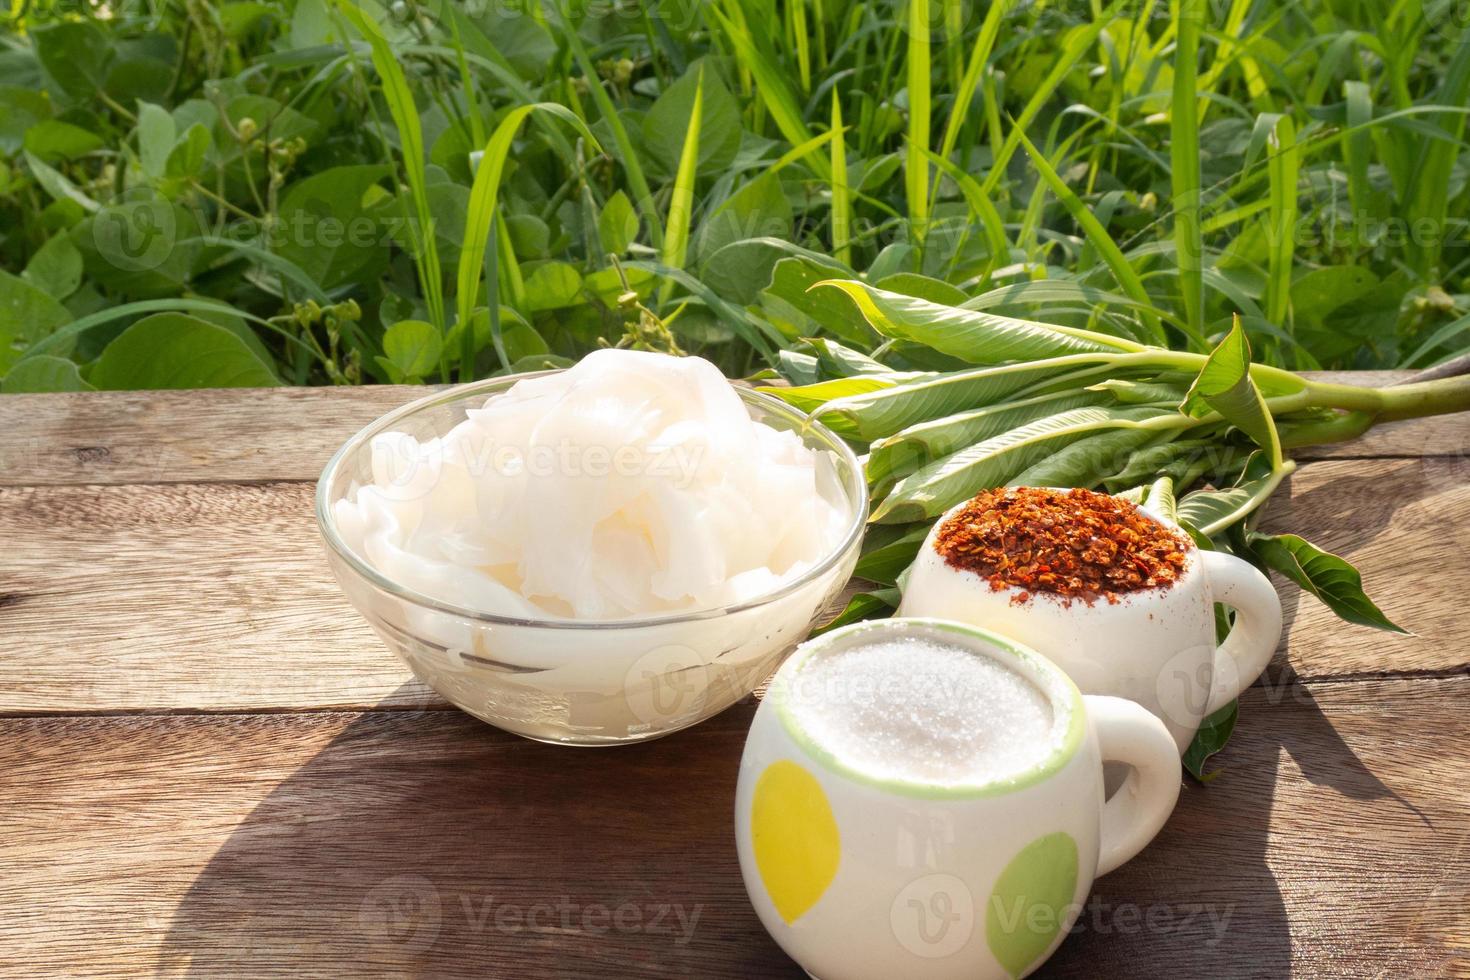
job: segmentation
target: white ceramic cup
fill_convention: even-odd
[[[742,758],[735,811],[737,848],[747,891],[764,926],[791,957],[820,980],[983,980],[1026,976],[1057,948],[1075,920],[1095,878],[1127,862],[1154,837],[1172,810],[1179,792],[1180,765],[1173,741],[1160,721],[1136,704],[1117,698],[1083,696],[1061,670],[1031,650],[994,633],[952,622],[896,619],[855,624],[807,642],[782,666],[755,715]],[[856,769],[811,736],[803,724],[802,664],[826,651],[897,637],[919,637],[989,657],[1033,684],[1052,708],[1051,750],[1040,762],[1007,778],[964,786],[877,777]],[[1105,759],[1133,767],[1118,793],[1104,802],[1102,764]]]
[[[1125,594],[1115,604],[1099,598],[1091,604],[1034,591],[1025,602],[1014,601],[1021,589],[995,590],[978,574],[950,567],[933,546],[938,529],[968,501],[948,511],[931,530],[909,572],[898,615],[951,619],[996,631],[1040,652],[1064,669],[1083,693],[1123,697],[1143,705],[1163,720],[1183,753],[1204,718],[1233,700],[1263,672],[1279,643],[1282,625],[1281,601],[1269,580],[1250,564],[1231,555],[1189,547],[1183,572],[1170,587]],[[1217,601],[1233,608],[1237,615],[1231,632],[1217,648],[1213,607]],[[1149,518],[1170,524],[1146,509]]]

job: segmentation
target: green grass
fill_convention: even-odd
[[[206,14],[196,5],[114,4],[106,21],[79,5],[39,1],[20,8],[0,46],[0,277],[0,302],[27,315],[0,324],[0,389],[84,385],[96,360],[133,321],[163,309],[224,326],[240,341],[232,355],[294,384],[464,378],[570,360],[603,343],[648,343],[648,317],[665,320],[679,347],[711,357],[733,376],[759,371],[814,337],[870,352],[881,342],[861,318],[806,289],[841,268],[894,292],[1204,353],[1240,318],[1257,357],[1288,368],[1429,367],[1470,345],[1470,157],[1464,151],[1470,90],[1470,38],[1418,3],[1273,3],[1263,0],[974,5],[942,0],[724,0],[622,8],[545,2],[528,13],[420,0],[385,8],[349,0],[266,0]],[[439,337],[432,367],[422,358],[421,321]],[[49,361],[7,375],[28,355],[70,360],[76,372]],[[559,107],[522,125],[508,122],[536,103]]]

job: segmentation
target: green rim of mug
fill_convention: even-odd
[[[952,621],[927,618],[892,618],[853,624],[804,643],[778,673],[767,695],[790,738],[807,754],[825,768],[855,782],[892,794],[925,799],[968,799],[1004,795],[1040,783],[1061,770],[1080,750],[1086,730],[1086,713],[1082,695],[1065,672],[1037,652],[993,631]],[[789,704],[789,685],[807,659],[844,641],[870,642],[886,636],[911,636],[917,634],[951,634],[961,648],[993,657],[1020,671],[1049,699],[1054,712],[1067,712],[1066,730],[1052,751],[1033,766],[1001,778],[982,782],[952,784],[879,777],[848,764],[814,739],[803,727]]]

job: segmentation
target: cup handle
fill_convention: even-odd
[[[1214,600],[1236,609],[1236,620],[1230,632],[1215,652],[1210,695],[1204,714],[1209,715],[1238,697],[1240,693],[1264,672],[1279,644],[1283,621],[1280,598],[1268,578],[1249,563],[1232,555],[1220,552],[1201,551],[1203,563]]]
[[[1123,698],[1088,694],[1083,698],[1098,737],[1102,761],[1122,762],[1132,767],[1122,785],[1102,806],[1098,876],[1108,874],[1132,858],[1157,835],[1175,806],[1180,791],[1181,767],[1178,747],[1163,722],[1139,704]]]

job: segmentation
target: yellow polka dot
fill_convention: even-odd
[[[840,844],[838,828],[829,803],[817,779],[795,762],[783,760],[771,764],[759,777],[754,792],[751,817],[753,851],[760,876],[778,913],[789,925],[815,905],[834,879],[839,862]]]

